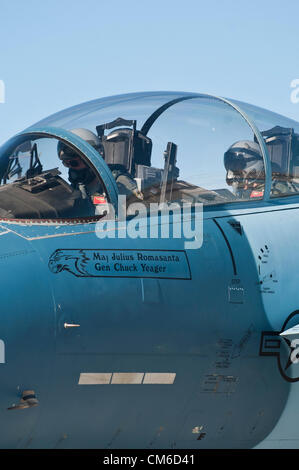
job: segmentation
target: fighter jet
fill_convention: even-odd
[[[299,347],[298,231],[299,187],[299,123],[261,108],[220,97],[194,93],[174,92],[147,92],[108,97],[77,105],[46,118],[8,140],[0,149],[0,257],[1,279],[0,367],[0,448],[156,449],[259,448],[298,447]]]

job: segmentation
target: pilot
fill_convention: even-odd
[[[61,143],[58,146],[58,153],[60,158],[65,166],[69,167],[69,179],[73,187],[80,190],[84,199],[94,194],[103,194],[104,190],[94,173],[80,157],[69,147]],[[132,196],[138,199],[143,199],[143,195],[138,189],[136,181],[132,177],[121,165],[108,165],[110,169],[118,187],[119,193],[128,196]],[[71,132],[77,135],[87,142],[98,151],[102,158],[104,159],[104,149],[99,137],[89,130],[81,128],[77,129],[72,129]]]
[[[230,147],[224,155],[224,163],[227,173],[226,180],[228,185],[232,186],[234,193],[237,197],[245,199],[263,197],[264,192],[265,176],[263,158],[259,146],[256,142],[248,141],[238,141]],[[272,178],[271,197],[279,196],[294,193],[298,193],[299,186],[290,176],[283,174],[280,166],[276,162],[271,162],[272,174]]]
[[[57,149],[59,158],[65,167],[69,168],[69,173],[68,175],[71,186],[81,192],[82,199],[89,199],[95,195],[101,195],[104,193],[104,189],[99,179],[94,172],[75,150],[60,141]],[[80,137],[94,147],[98,152],[101,145],[99,138],[92,132],[86,129],[73,129],[71,132]]]
[[[251,141],[238,141],[232,145],[224,155],[224,165],[227,172],[226,179],[227,184],[233,188],[233,191],[236,197],[244,199],[255,198],[262,197],[264,192],[265,175],[263,158],[258,143]]]

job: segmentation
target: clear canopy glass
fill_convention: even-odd
[[[255,199],[262,197],[265,177],[262,152],[257,142],[257,137],[242,115],[230,105],[216,98],[198,94],[174,92],[150,92],[116,96],[88,102],[56,114],[35,124],[39,126],[60,126],[69,130],[82,127],[96,132],[97,126],[109,123],[118,118],[136,122],[136,128],[151,140],[151,154],[150,161],[145,161],[146,165],[139,164],[134,170],[134,176],[143,189],[149,185],[153,186],[154,178],[160,185],[165,164],[165,152],[174,143],[176,155],[176,177],[170,175],[170,179],[174,180],[178,190],[171,200],[176,200],[198,202],[208,205],[252,199],[250,191],[243,191],[241,195],[232,179],[227,178],[227,170],[224,163],[224,156],[230,147],[238,142],[255,142],[254,146],[257,150],[260,170],[258,176],[259,190],[254,193]],[[149,196],[148,200],[157,202],[159,198]],[[152,179],[148,177],[149,170],[143,166],[150,166]],[[106,158],[108,165],[113,164]],[[119,131],[122,126],[116,126]]]

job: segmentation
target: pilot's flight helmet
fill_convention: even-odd
[[[226,180],[228,185],[232,185],[237,182],[240,187],[244,184],[251,185],[255,183],[261,183],[264,179],[265,176],[263,158],[258,143],[251,141],[238,141],[232,145],[224,155],[224,165],[227,172]]]
[[[77,128],[71,130],[72,133],[80,137],[88,143],[97,150],[101,147],[101,143],[99,137],[91,131],[87,129],[81,128]]]
[[[76,129],[72,129],[71,132],[76,135],[80,137],[88,143],[98,151],[100,152],[100,151],[102,147],[100,140],[96,134],[95,134],[91,131],[87,129],[82,128],[78,128]],[[59,142],[57,147],[57,151],[58,155],[61,160],[69,160],[73,156],[75,152],[69,147],[63,143]]]

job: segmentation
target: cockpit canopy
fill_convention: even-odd
[[[142,202],[148,209],[151,203],[201,204],[216,208],[222,205],[256,201],[267,198],[267,184],[270,197],[295,196],[299,190],[299,124],[276,114],[245,104],[205,95],[169,92],[151,92],[116,96],[85,103],[60,112],[39,122],[11,140],[0,149],[0,218],[14,220],[55,220],[77,222],[97,220],[109,213],[108,203],[115,202],[117,193],[126,196],[128,205],[134,202]],[[93,132],[99,143],[96,147],[70,131],[81,128]]]

